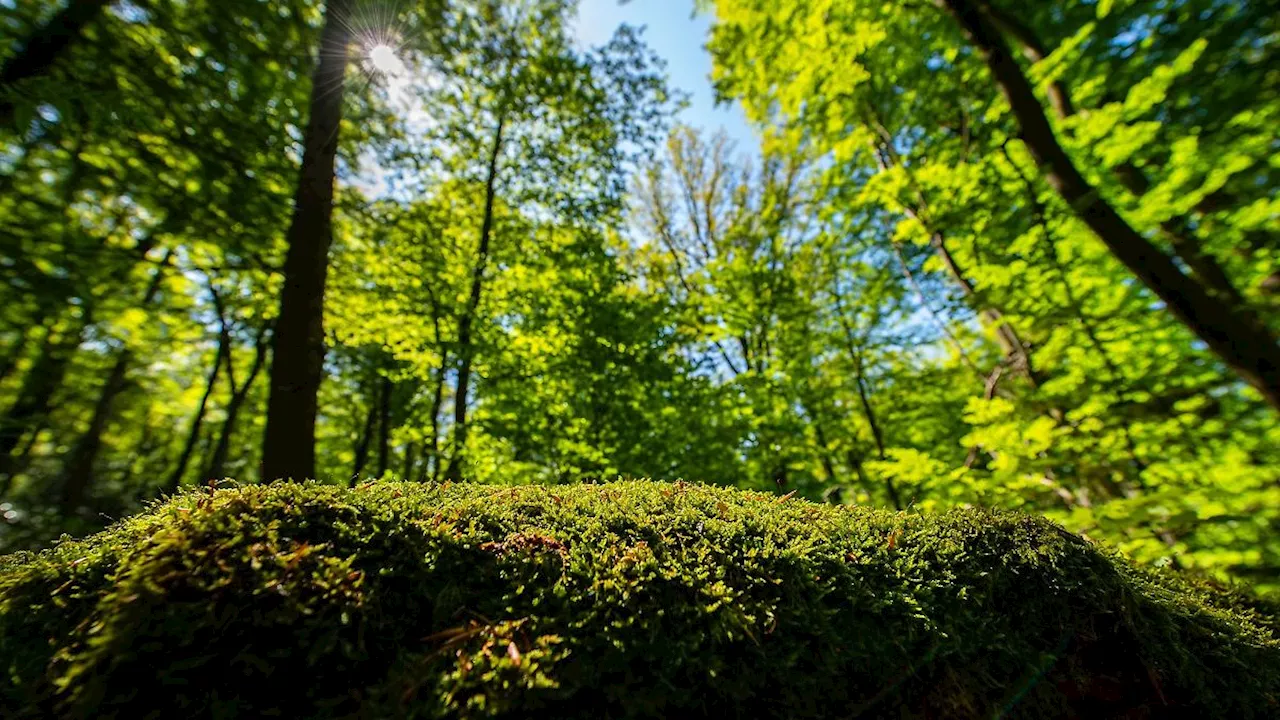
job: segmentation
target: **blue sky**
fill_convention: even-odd
[[[739,150],[749,151],[755,148],[756,141],[739,107],[735,104],[716,107],[710,81],[711,59],[704,47],[710,23],[707,15],[693,16],[693,0],[635,0],[621,5],[617,0],[580,0],[577,29],[580,41],[586,45],[600,44],[609,38],[620,23],[647,27],[644,36],[649,45],[668,63],[667,70],[672,85],[690,94],[690,105],[679,118],[684,123],[711,131],[723,127],[738,144]]]

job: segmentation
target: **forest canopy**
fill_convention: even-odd
[[[1280,18],[1270,3],[1245,0],[925,0],[703,0],[716,94],[748,115],[758,146],[680,121],[682,93],[645,37],[662,29],[623,26],[598,46],[577,39],[574,0],[0,0],[0,550],[40,547],[63,533],[86,534],[188,485],[312,478],[337,486],[379,481],[564,484],[627,478],[680,479],[916,513],[968,506],[1042,514],[1135,560],[1272,593],[1280,589],[1280,139]]]

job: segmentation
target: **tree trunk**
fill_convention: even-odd
[[[1084,178],[1058,142],[1026,76],[1011,55],[994,24],[968,0],[934,0],[953,15],[986,60],[993,77],[1010,104],[1019,123],[1025,143],[1051,185],[1114,254],[1133,273],[1168,306],[1169,310],[1247,383],[1259,391],[1270,405],[1280,410],[1280,357],[1274,337],[1247,308],[1233,307],[1182,273],[1172,259],[1132,228]]]
[[[455,400],[454,447],[445,476],[448,480],[456,481],[461,479],[467,438],[467,408],[470,378],[474,356],[472,336],[472,325],[481,301],[492,231],[496,186],[500,154],[503,140],[504,118],[500,116],[496,127],[486,175],[486,192],[481,230],[468,301],[464,314],[460,317],[458,334],[459,364]]]
[[[404,456],[402,469],[399,480],[408,481],[412,479],[417,461],[418,442],[412,442],[407,445]]]
[[[377,417],[378,404],[375,396],[371,395],[366,418],[355,448],[354,456],[354,463],[349,482],[353,488],[356,484],[360,474],[367,462]]]
[[[830,448],[824,428],[820,420],[815,415],[813,422],[815,433],[815,438],[819,446],[820,461],[825,472],[829,483],[835,483],[838,477],[834,462],[830,454]]]
[[[870,499],[874,500],[875,493],[873,488],[863,466],[862,457],[859,453],[852,449],[847,452],[847,462],[853,470],[858,480],[859,485]]]
[[[72,0],[69,4],[52,17],[47,24],[34,30],[22,43],[17,53],[6,61],[0,71],[0,125],[10,126],[14,118],[16,85],[46,73],[65,50],[80,38],[85,27],[98,18],[114,0]]]
[[[864,417],[868,423],[877,451],[877,459],[884,461],[887,457],[883,433],[870,398],[864,375],[864,365],[862,353],[858,349],[855,343],[853,330],[849,325],[844,315],[842,296],[838,291],[833,290],[839,322],[844,332],[846,348],[854,365],[856,387]],[[900,495],[892,478],[886,477],[885,481],[887,493],[896,510],[902,510]],[[865,479],[860,462],[855,470]]]
[[[226,416],[223,422],[205,477],[209,479],[222,479],[225,474],[225,468],[230,452],[230,442],[234,436],[238,415],[265,363],[269,344],[265,338],[266,327],[259,331],[255,346],[255,358],[243,385],[236,387],[234,376],[234,361],[230,351],[223,358],[227,365],[228,382],[231,390],[231,396],[225,410]]]
[[[76,442],[64,469],[60,502],[60,509],[65,514],[70,514],[79,506],[93,481],[94,466],[102,445],[102,438],[111,416],[111,410],[115,399],[126,387],[127,372],[130,364],[131,354],[126,350],[121,350],[103,386],[94,408],[88,428]]]
[[[272,345],[272,363],[261,477],[266,481],[287,478],[315,478],[315,431],[318,393],[323,373],[324,346],[323,307],[331,241],[336,156],[342,112],[347,51],[350,35],[348,23],[350,0],[329,0],[311,92],[310,110],[293,216],[287,237],[289,247],[284,266],[280,308]]]
[[[383,478],[389,468],[390,456],[390,446],[389,441],[392,410],[392,397],[394,385],[390,378],[383,375],[380,380],[378,426],[379,424],[377,477]]]
[[[120,350],[95,405],[89,426],[74,445],[63,469],[61,505],[63,512],[71,512],[83,499],[86,492],[94,483],[94,470],[102,445],[102,437],[112,416],[115,400],[127,387],[127,375],[133,360],[133,353],[127,347]],[[173,254],[171,249],[164,257],[152,276],[140,300],[140,307],[146,308],[154,301],[160,290],[165,270]],[[143,258],[153,244],[148,240],[138,249]]]
[[[71,326],[61,331],[50,330],[43,341],[37,358],[25,377],[17,398],[4,417],[0,421],[0,481],[7,487],[14,473],[13,452],[27,431],[42,422],[49,412],[53,395],[64,379],[73,353],[80,343],[85,326],[85,319],[71,319]]]
[[[995,7],[985,0],[979,0],[979,5],[982,12],[986,13],[1000,30],[1009,35],[1019,47],[1024,57],[1033,64],[1044,61],[1049,53],[1034,31],[1015,17]],[[1056,80],[1049,85],[1048,94],[1051,106],[1058,117],[1064,119],[1073,115],[1076,111],[1069,91],[1061,80]]]
[[[443,400],[449,362],[449,355],[446,349],[441,356],[441,364],[437,375],[434,393],[430,411],[430,426],[431,434],[428,447],[429,456],[428,461],[423,467],[423,474],[418,481],[427,481],[427,473],[429,468],[431,481],[438,481],[441,473],[440,438],[440,415],[443,405]]]
[[[192,418],[189,431],[177,464],[169,476],[165,488],[172,493],[179,488],[197,444],[203,424],[208,402],[215,389],[220,370],[226,355],[230,353],[231,337],[225,328],[220,334],[213,364],[210,370],[204,390]]]

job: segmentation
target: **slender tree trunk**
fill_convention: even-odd
[[[969,0],[934,0],[952,14],[986,60],[993,77],[1010,104],[1019,123],[1025,143],[1051,185],[1124,265],[1167,305],[1169,310],[1247,383],[1257,389],[1272,406],[1280,410],[1280,355],[1274,337],[1251,311],[1228,304],[1182,273],[1173,260],[1132,228],[1086,180],[1058,142],[1031,85],[1009,51],[994,24]]]
[[[861,405],[872,433],[877,450],[877,458],[882,461],[887,459],[886,451],[883,434],[876,414],[870,400],[869,393],[861,368],[861,363],[859,359],[857,374],[855,381]],[[902,510],[903,506],[900,494],[892,477],[885,476],[885,482],[886,490],[893,505],[896,510]]]
[[[394,386],[390,378],[383,375],[379,382],[378,455],[377,477],[383,478],[389,468],[390,456],[390,432],[392,409],[392,397]]]
[[[119,353],[102,388],[92,414],[89,426],[75,444],[63,472],[62,490],[60,500],[60,508],[64,514],[71,514],[83,500],[87,490],[93,483],[94,466],[102,445],[102,438],[111,416],[113,400],[126,388],[127,373],[130,363],[130,353],[125,350]]]
[[[318,393],[323,373],[324,346],[323,307],[332,233],[332,212],[335,178],[335,163],[342,113],[349,36],[348,23],[350,0],[329,0],[317,65],[312,84],[310,110],[293,216],[287,237],[289,247],[283,270],[284,279],[276,328],[272,344],[272,364],[262,466],[262,480],[315,478],[315,432]]]
[[[449,362],[449,355],[446,349],[441,356],[441,364],[438,371],[432,403],[430,409],[430,424],[431,434],[428,447],[430,480],[438,482],[441,472],[440,437],[440,415],[442,409]],[[423,482],[427,479],[428,465],[424,463],[423,476],[418,479]]]
[[[166,483],[166,489],[170,492],[176,491],[180,486],[198,442],[209,400],[215,389],[224,358],[230,352],[231,338],[225,328],[220,334],[213,364],[209,372],[205,388],[192,417],[190,428],[178,461]]]
[[[48,316],[53,303],[37,300],[37,313],[32,325],[41,325],[47,328],[36,359],[24,378],[16,400],[0,421],[0,488],[7,489],[16,473],[13,452],[28,429],[41,425],[49,410],[53,394],[62,384],[72,355],[80,343],[85,329],[91,322],[90,307],[86,307],[83,318],[68,318],[66,328],[58,331],[56,318]],[[85,143],[84,132],[74,138],[70,152],[71,167],[60,191],[60,204],[64,209],[71,206],[86,171],[87,164],[80,155]],[[65,216],[61,236],[64,243],[70,238],[71,217]]]
[[[820,451],[820,461],[827,476],[829,482],[836,483],[838,475],[833,459],[830,454],[830,448],[824,428],[820,420],[815,417],[813,421],[816,439],[818,443]]]
[[[130,349],[124,348],[119,351],[95,404],[88,428],[76,441],[63,467],[61,506],[63,511],[69,513],[79,505],[87,491],[94,483],[94,470],[102,445],[102,437],[111,419],[115,400],[127,387],[127,376],[134,357]],[[173,254],[171,249],[153,273],[140,300],[140,306],[145,308],[151,305],[160,291],[164,273]],[[139,250],[143,258],[150,249],[152,244],[149,238]]]
[[[406,481],[413,479],[415,469],[417,462],[418,442],[410,442],[406,448],[404,458],[402,469],[399,480]]]
[[[464,314],[460,317],[458,339],[459,365],[455,398],[454,447],[445,476],[447,480],[460,481],[465,462],[464,458],[467,438],[467,409],[470,378],[474,356],[472,325],[480,305],[490,247],[499,161],[503,140],[504,118],[500,116],[495,131],[487,169],[485,202],[479,242],[468,301]]]
[[[964,273],[948,248],[945,236],[939,231],[932,231],[931,243],[935,250],[935,254],[941,259],[953,278],[961,287],[967,297],[974,299],[981,309],[980,313],[987,324],[995,329],[997,339],[1012,367],[1027,378],[1033,388],[1038,388],[1042,383],[1042,376],[1035,368],[1028,349],[1018,332],[1008,323],[1000,309],[980,300],[975,288]]]
[[[209,479],[222,479],[225,474],[225,468],[230,452],[230,444],[235,432],[238,416],[261,370],[265,365],[269,344],[266,338],[266,327],[259,332],[255,345],[255,357],[249,373],[242,386],[237,387],[234,378],[232,354],[228,352],[224,359],[227,365],[227,374],[231,392],[231,396],[225,410],[226,415],[221,428],[205,477]]]
[[[870,428],[877,451],[877,459],[884,461],[887,457],[883,432],[870,399],[870,394],[865,380],[863,356],[855,344],[853,330],[849,325],[844,314],[842,297],[839,292],[833,290],[839,322],[844,332],[847,352],[854,364],[855,376],[855,384],[864,416]],[[885,481],[887,493],[896,510],[902,510],[901,497],[892,478],[886,477]],[[861,476],[862,470],[860,461],[856,469]]]
[[[80,343],[86,322],[84,318],[70,320],[70,326],[60,331],[50,330],[43,341],[37,358],[27,373],[15,401],[0,422],[0,481],[8,485],[14,473],[14,460],[13,453],[26,432],[41,423],[50,410],[53,395],[64,379],[73,353]]]
[[[999,29],[1008,35],[1018,46],[1024,57],[1033,64],[1044,61],[1049,53],[1034,31],[1015,17],[990,4],[985,0],[978,0],[981,11],[987,14]],[[1054,80],[1048,89],[1050,104],[1057,116],[1064,119],[1074,115],[1076,111],[1069,90],[1061,80]]]
[[[15,476],[25,471],[32,459],[32,455],[35,447],[38,443],[41,435],[48,427],[48,416],[40,419],[26,434],[25,441],[14,457],[12,475]]]
[[[378,413],[378,404],[375,397],[371,396],[364,424],[356,445],[354,455],[354,463],[349,483],[353,488],[356,484],[360,474],[367,462]]]
[[[0,71],[0,125],[9,126],[13,122],[15,110],[14,95],[18,90],[17,85],[47,72],[66,49],[79,39],[85,27],[98,18],[114,0],[71,0],[68,5],[53,16],[47,24],[34,30],[21,44],[17,53],[6,61]]]
[[[873,488],[863,466],[862,457],[857,451],[850,449],[847,453],[847,462],[853,470],[860,486],[870,499],[874,499],[876,493]]]

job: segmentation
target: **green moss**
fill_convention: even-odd
[[[281,484],[185,494],[89,539],[0,559],[0,705],[19,717],[347,716],[746,717],[1275,717],[1280,711],[1280,644],[1272,622],[1235,597],[1134,568],[1048,523],[1017,515],[966,510],[927,516],[822,506],[764,495],[681,484],[631,482],[596,486],[511,488],[383,483],[352,490],[316,485]]]

